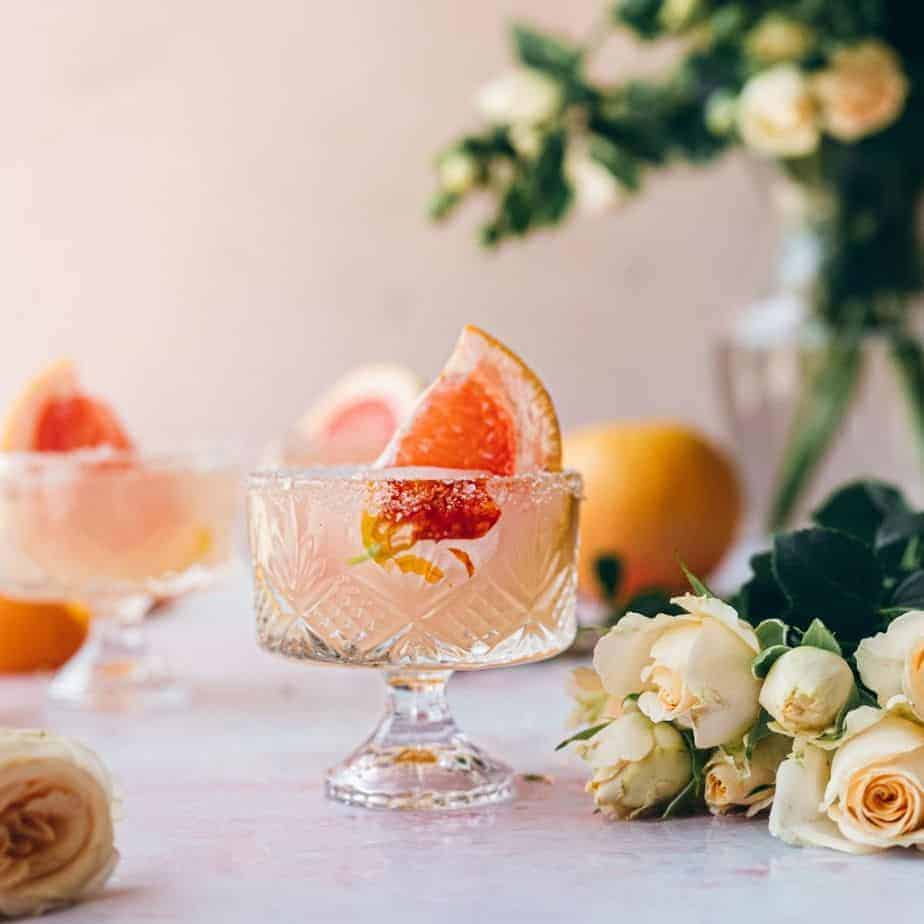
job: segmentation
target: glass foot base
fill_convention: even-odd
[[[378,747],[371,744],[328,772],[326,783],[327,796],[335,800],[364,807],[420,811],[465,809],[505,802],[513,797],[514,775],[510,768],[486,755],[459,735],[452,740],[438,745]]]
[[[450,671],[430,672],[397,669],[385,673],[389,694],[384,718],[369,739],[343,763],[329,771],[326,781],[327,795],[332,799],[363,807],[417,811],[468,809],[500,803],[512,798],[514,790],[514,773],[508,766],[490,757],[470,742],[453,721],[444,695]]]

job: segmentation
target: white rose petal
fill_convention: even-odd
[[[582,754],[595,771],[586,789],[593,794],[596,805],[608,817],[623,819],[637,817],[665,804],[681,792],[691,779],[692,769],[689,752],[681,735],[670,725],[653,723],[638,711],[631,710],[592,737],[583,747]]]
[[[561,87],[556,81],[540,71],[529,68],[521,68],[501,76],[482,88],[477,99],[479,109],[485,118],[494,123],[516,125],[535,125],[553,118],[561,107],[563,100]]]
[[[829,730],[854,691],[853,673],[845,660],[835,653],[810,646],[801,646],[787,652],[777,659],[766,676],[759,698],[760,703],[774,719],[778,730],[790,735],[818,736]]]
[[[793,157],[808,155],[816,149],[820,138],[819,118],[816,103],[808,80],[797,67],[783,64],[764,71],[748,80],[740,96],[737,108],[738,128],[744,143],[758,153],[772,156]]]
[[[460,195],[469,190],[476,181],[478,174],[478,164],[472,156],[461,151],[453,151],[441,158],[438,165],[440,184],[445,191],[455,194]]]
[[[584,152],[568,152],[564,164],[564,173],[574,193],[576,206],[579,211],[589,215],[601,214],[619,205],[625,197],[622,187],[608,168]]]
[[[780,763],[788,756],[792,743],[790,739],[775,734],[761,740],[756,746],[750,760],[746,763],[719,748],[706,765],[705,784],[705,800],[713,814],[723,814],[744,808],[748,817],[752,817],[770,806],[774,798],[776,773]]]
[[[751,675],[750,664],[759,647],[753,628],[737,618],[735,610],[721,601],[706,597],[684,596],[672,601],[688,609],[690,614],[675,617],[663,614],[651,618],[630,612],[596,645],[593,663],[609,695],[620,697],[639,692],[638,708],[655,721],[670,720],[692,729],[697,748],[717,747],[741,736],[757,720],[760,683]]]
[[[811,29],[803,23],[779,14],[772,13],[765,16],[747,35],[745,42],[749,54],[766,64],[774,64],[801,58],[810,50],[814,40],[814,35]]]
[[[46,732],[26,730],[0,730],[0,915],[14,916],[37,914],[87,896],[102,887],[116,865],[118,855],[114,847],[112,785],[108,772],[93,752],[74,741]]]
[[[902,615],[891,622],[886,632],[861,641],[856,653],[857,666],[863,683],[876,693],[880,705],[884,707],[896,696],[903,695],[908,698],[919,718],[924,722],[924,611],[912,611]]]

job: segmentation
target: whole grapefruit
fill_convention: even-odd
[[[625,599],[642,589],[657,587],[673,592],[687,587],[679,562],[683,562],[696,574],[704,578],[715,568],[732,543],[741,512],[742,498],[738,477],[729,458],[694,429],[672,422],[611,422],[583,427],[564,438],[564,460],[566,467],[578,470],[583,475],[585,500],[581,512],[581,537],[579,563],[580,589],[586,596],[599,597],[594,562],[602,555],[617,555],[623,564],[620,598]]]

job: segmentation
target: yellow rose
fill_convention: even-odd
[[[101,888],[116,865],[118,855],[114,847],[112,810],[113,796],[110,776],[95,754],[78,743],[47,732],[26,730],[0,730],[0,916],[32,915],[73,902]]]
[[[637,707],[654,722],[671,721],[692,729],[697,748],[710,748],[738,740],[758,719],[760,682],[754,678],[749,665],[760,648],[754,630],[737,616],[736,610],[718,599],[686,595],[671,601],[688,611],[682,616],[659,615],[651,618],[628,612],[611,631],[596,644],[593,664],[608,694],[623,700],[629,693],[641,693]]]
[[[924,846],[924,726],[899,714],[862,706],[848,714],[845,736],[830,762],[826,752],[807,743],[779,767],[769,832],[790,844],[821,846],[852,853],[867,853],[895,846]]]
[[[786,735],[815,737],[831,729],[854,690],[854,676],[847,662],[836,653],[809,646],[800,646],[787,652],[777,659],[766,676],[759,698],[760,703],[774,719],[773,729]]]
[[[621,820],[639,817],[667,804],[685,788],[692,778],[692,764],[689,751],[680,733],[669,724],[655,724],[637,710],[631,709],[583,744],[580,750],[582,756],[592,767],[594,774],[586,789],[593,795],[596,806],[608,817]]]
[[[924,611],[911,611],[893,620],[886,631],[861,642],[856,653],[857,666],[863,683],[876,694],[880,705],[886,707],[896,696],[905,696],[911,704],[918,718],[924,721]]]
[[[792,157],[809,155],[817,148],[820,135],[818,111],[808,80],[796,66],[782,64],[760,73],[746,83],[739,98],[737,113],[738,130],[744,143],[758,153],[771,156]]]
[[[830,66],[816,75],[813,81],[813,89],[820,102],[824,127],[831,135],[842,141],[851,142],[883,129],[892,123],[902,111],[908,92],[908,81],[902,69],[900,59],[890,47],[878,40],[870,40],[835,53]]]
[[[752,817],[770,806],[774,799],[776,771],[791,750],[792,740],[780,735],[774,734],[761,740],[756,746],[750,760],[746,764],[720,748],[710,759],[706,766],[705,785],[705,800],[712,814],[723,814],[743,809],[748,817]]]
[[[810,50],[814,40],[814,33],[807,25],[776,13],[770,13],[762,18],[747,35],[745,42],[748,53],[754,58],[764,64],[776,64],[801,58]]]

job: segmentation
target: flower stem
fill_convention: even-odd
[[[910,414],[910,420],[919,456],[924,466],[924,351],[917,340],[902,330],[892,335],[890,345],[891,356],[904,392]]]

